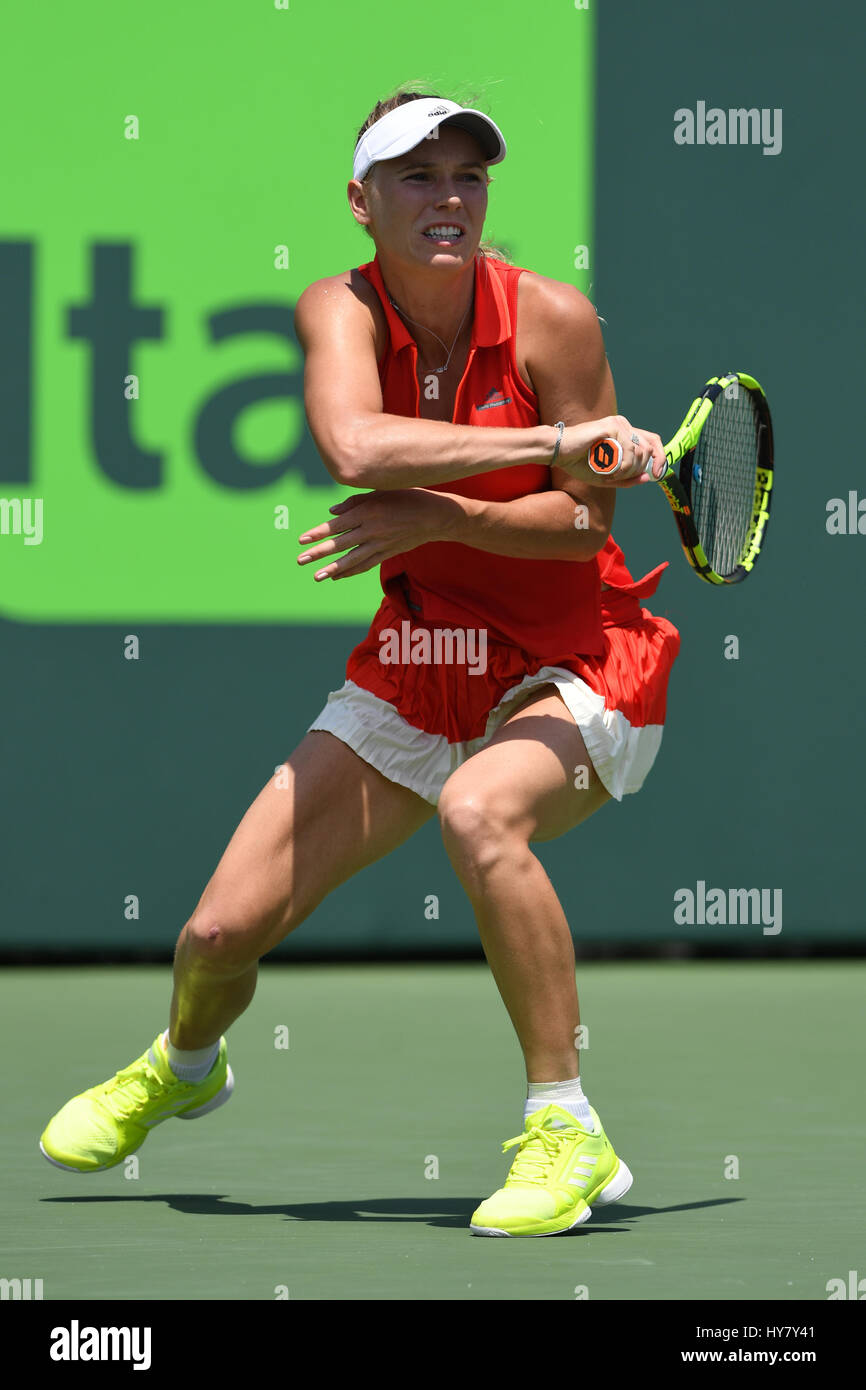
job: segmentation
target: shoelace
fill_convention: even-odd
[[[565,1127],[554,1130],[533,1126],[522,1134],[504,1142],[502,1147],[504,1152],[516,1145],[521,1145],[505,1183],[516,1182],[544,1185],[549,1168],[559,1153],[562,1140],[586,1133],[577,1127]],[[533,1152],[531,1146],[541,1144],[541,1152]]]
[[[154,1099],[172,1089],[149,1062],[145,1060],[117,1073],[113,1079],[105,1085],[102,1091],[102,1099],[118,1120],[128,1118],[141,1103]]]

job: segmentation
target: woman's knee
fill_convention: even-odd
[[[438,811],[444,846],[455,868],[470,868],[479,873],[490,872],[506,855],[512,860],[517,849],[528,845],[529,829],[511,803],[507,794],[486,786],[475,786],[455,777],[447,782],[440,797]]]
[[[240,973],[254,964],[277,944],[293,925],[290,912],[277,914],[254,922],[243,923],[238,916],[210,907],[199,907],[185,925],[178,946],[189,962],[199,967],[227,973]]]

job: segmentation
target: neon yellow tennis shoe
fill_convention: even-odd
[[[618,1158],[605,1134],[595,1110],[589,1107],[595,1130],[591,1133],[582,1127],[572,1114],[553,1103],[526,1118],[524,1133],[503,1143],[503,1152],[520,1145],[503,1187],[479,1205],[471,1218],[470,1231],[475,1235],[529,1237],[561,1234],[589,1220],[593,1203],[605,1204],[619,1199],[630,1189],[634,1178],[625,1164]]]
[[[230,1098],[235,1081],[228,1063],[225,1038],[221,1038],[219,1054],[209,1074],[200,1084],[179,1080],[169,1068],[162,1032],[140,1058],[109,1080],[71,1099],[50,1121],[38,1143],[43,1156],[58,1167],[77,1172],[97,1172],[116,1166],[142,1146],[150,1130],[168,1118],[195,1119],[219,1107]]]

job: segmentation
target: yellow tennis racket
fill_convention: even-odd
[[[753,570],[766,536],[774,472],[772,423],[766,395],[757,381],[746,373],[736,372],[710,379],[690,407],[679,430],[665,448],[666,470],[657,481],[668,499],[678,525],[682,545],[691,566],[703,580],[717,585],[740,582]],[[619,442],[607,437],[589,450],[588,466],[599,475],[614,472],[623,458]]]

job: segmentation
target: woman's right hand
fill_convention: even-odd
[[[630,487],[660,477],[665,469],[665,452],[661,438],[656,434],[635,428],[624,416],[617,415],[564,428],[556,466],[575,478],[600,487]],[[597,474],[590,468],[587,457],[590,449],[603,438],[615,439],[622,447],[622,459],[616,470],[605,474]],[[651,473],[646,471],[651,465]]]

